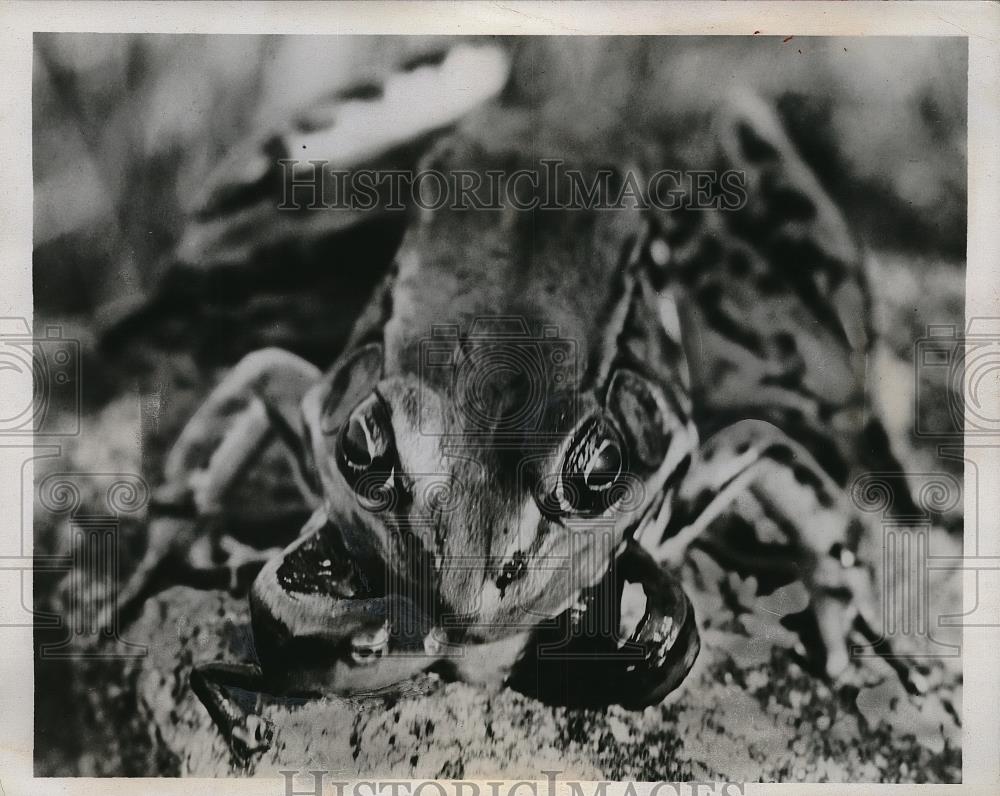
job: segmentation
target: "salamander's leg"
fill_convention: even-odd
[[[641,540],[657,560],[680,561],[685,551],[741,491],[749,490],[788,537],[787,554],[741,561],[741,550],[709,545],[707,549],[725,565],[743,564],[750,570],[756,565],[772,574],[799,576],[811,595],[812,639],[818,662],[830,677],[837,676],[849,664],[848,639],[852,630],[869,637],[876,624],[877,606],[871,571],[858,560],[858,547],[866,528],[862,519],[845,494],[804,448],[774,426],[763,421],[749,420],[734,424],[707,440],[673,499],[668,517],[658,528],[648,529]],[[907,686],[913,686],[905,672],[900,672]],[[879,650],[889,657],[892,650]]]
[[[581,594],[577,604],[552,621],[539,626],[529,638],[509,680],[511,687],[551,703],[593,707],[615,703],[634,709],[657,703],[681,684],[696,659],[700,646],[694,611],[679,581],[634,542],[626,542],[601,583]]]
[[[306,471],[299,428],[299,406],[304,393],[321,377],[318,369],[301,358],[279,349],[265,349],[245,356],[213,390],[182,431],[166,459],[163,484],[155,491],[151,504],[147,551],[137,568],[102,614],[102,627],[110,627],[115,613],[120,616],[137,607],[160,586],[159,580],[168,573],[173,581],[207,587],[233,588],[247,585],[271,551],[253,551],[237,544],[227,551],[222,539],[221,507],[227,491],[277,433],[291,448],[305,501],[312,506],[319,502]],[[220,563],[219,552],[232,554]],[[177,571],[163,572],[168,565]]]
[[[263,688],[263,679],[260,667],[254,664],[214,662],[195,666],[191,674],[190,681],[192,689],[202,702],[235,754],[244,761],[255,753],[264,751],[270,746],[273,735],[273,725],[269,720],[243,709],[226,690],[232,686],[250,692],[260,692]]]

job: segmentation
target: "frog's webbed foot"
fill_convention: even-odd
[[[865,520],[841,489],[806,450],[770,423],[747,419],[722,430],[707,441],[674,498],[668,520],[652,539],[645,534],[641,541],[657,560],[679,561],[687,548],[696,541],[726,567],[783,580],[801,579],[811,596],[807,621],[799,621],[796,627],[815,665],[832,679],[840,675],[850,663],[849,645],[853,633],[872,643],[877,605],[871,570],[859,560],[858,548],[866,529]],[[707,539],[701,534],[741,493],[749,491],[786,537],[784,545],[769,545],[765,556],[751,546],[729,544],[717,538]],[[893,653],[886,642],[873,648],[893,666],[909,688],[920,678]]]
[[[251,714],[240,725],[234,726],[231,737],[231,746],[238,756],[245,759],[255,754],[263,752],[270,748],[273,739],[274,729],[273,723],[267,718]]]
[[[254,755],[267,751],[273,739],[274,729],[272,722],[241,707],[227,690],[234,687],[249,691],[260,691],[263,687],[263,680],[260,668],[251,664],[210,663],[194,667],[190,681],[192,689],[206,707],[210,715],[236,757],[244,763]]]

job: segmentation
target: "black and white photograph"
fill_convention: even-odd
[[[474,796],[506,796],[498,780],[525,780],[524,791],[603,796],[599,783],[660,783],[662,793],[745,793],[752,783],[962,783],[967,714],[996,696],[963,692],[971,628],[1000,625],[978,588],[995,582],[997,530],[966,515],[995,491],[969,451],[997,444],[1000,318],[971,312],[970,148],[970,31],[939,35],[800,35],[762,19],[741,35],[588,35],[124,32],[36,30],[30,34],[30,316],[0,311],[0,380],[34,398],[0,411],[5,487],[12,532],[1,557],[20,602],[2,618],[32,648],[30,774],[38,778],[271,778],[271,793],[410,793],[412,784],[460,783]]]

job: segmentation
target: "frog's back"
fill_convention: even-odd
[[[622,283],[620,276],[627,248],[645,233],[644,220],[653,219],[667,244],[668,258],[660,284],[680,308],[698,422],[705,433],[745,417],[769,419],[811,449],[837,479],[843,481],[861,465],[882,470],[898,468],[878,421],[870,419],[864,369],[873,334],[868,322],[871,297],[862,256],[840,212],[798,154],[765,102],[744,95],[721,103],[691,138],[704,138],[693,167],[733,171],[741,177],[747,201],[736,210],[616,211],[580,209],[523,211],[443,210],[428,214],[412,230],[400,256],[400,318],[410,332],[425,334],[437,323],[469,324],[482,316],[505,315],[528,318],[534,335],[547,323],[578,344],[585,363],[603,346]],[[622,179],[627,165],[641,178],[678,164],[667,143],[646,126],[647,111],[619,119],[617,135],[579,136],[554,122],[554,115],[534,105],[528,110],[500,106],[479,113],[436,149],[425,165],[445,171],[497,169],[509,176],[521,167],[546,177],[542,159],[557,154],[589,181],[597,169],[611,169]]]
[[[453,324],[463,336],[474,333],[484,319],[508,318],[532,339],[556,338],[573,343],[580,366],[581,379],[606,342],[606,330],[620,301],[628,246],[642,234],[645,222],[638,210],[543,207],[554,196],[555,186],[546,182],[547,168],[523,144],[498,144],[458,133],[438,147],[422,166],[448,175],[467,169],[486,179],[489,171],[502,172],[507,180],[521,168],[537,179],[536,187],[523,180],[516,185],[516,197],[500,182],[500,201],[486,209],[444,207],[423,212],[408,233],[397,259],[399,267],[389,334],[398,369],[413,371],[418,366],[419,344],[437,325]],[[582,161],[566,167],[587,175],[611,166],[608,162]],[[489,199],[492,189],[485,182],[480,197]],[[538,207],[515,207],[537,200]]]

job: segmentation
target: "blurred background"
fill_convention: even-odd
[[[244,352],[279,343],[326,365],[351,325],[343,308],[360,305],[373,280],[349,266],[389,258],[397,231],[359,229],[349,234],[320,224],[276,228],[194,213],[213,174],[247,165],[231,155],[243,141],[277,131],[347,88],[378,80],[405,61],[440,48],[444,40],[425,37],[349,37],[35,34],[33,79],[34,289],[36,330],[56,323],[82,346],[82,435],[65,443],[63,456],[40,471],[133,472],[154,481],[163,451],[209,383]],[[963,326],[966,207],[966,48],[965,39],[715,37],[497,39],[514,53],[515,89],[537,108],[539,124],[598,140],[627,157],[629,142],[653,131],[673,157],[663,168],[697,168],[708,147],[705,122],[723,96],[745,85],[774,105],[795,143],[839,206],[868,254],[882,343],[873,375],[890,432],[910,472],[962,472],[960,459],[940,459],[934,445],[912,434],[922,412],[924,427],[947,427],[958,397],[945,377],[913,370],[913,348],[930,323]],[[39,664],[36,682],[36,773],[43,775],[176,772],[184,766],[151,736],[149,712],[137,715],[124,662],[81,665],[52,661]],[[36,506],[36,550],[59,550],[67,522]],[[141,522],[124,518],[124,566],[142,550]],[[39,576],[35,604],[47,605],[55,582]],[[940,520],[953,536],[961,530],[960,504]],[[955,760],[949,757],[932,779],[954,777]],[[247,509],[259,523],[260,490]]]
[[[161,366],[158,354],[142,357],[143,346],[170,343],[174,350],[194,352],[197,365],[224,365],[262,344],[281,344],[324,363],[349,327],[349,319],[315,306],[319,295],[332,307],[362,300],[371,286],[339,243],[327,212],[319,225],[275,223],[276,215],[205,219],[191,215],[220,171],[251,167],[231,154],[237,145],[305,119],[344,89],[376,82],[399,64],[444,45],[433,37],[355,37],[36,34],[33,95],[34,291],[37,323],[60,322],[90,357],[83,397],[96,409],[120,388],[123,376],[146,379]],[[851,228],[869,252],[875,289],[883,294],[878,321],[889,351],[905,363],[927,324],[961,322],[966,206],[966,47],[963,39],[712,37],[641,38],[571,37],[499,40],[514,53],[514,89],[536,109],[539,125],[623,151],[645,136],[655,136],[670,160],[663,168],[704,168],[706,119],[723,96],[744,86],[772,101],[804,156],[848,218]],[[393,234],[360,231],[350,246],[365,263],[391,255]],[[98,338],[110,330],[115,335],[115,359],[96,355]],[[161,318],[152,298],[167,282],[175,298]],[[910,418],[895,387],[887,392],[903,429]]]
[[[184,215],[208,174],[239,140],[255,131],[275,128],[346,86],[379,77],[409,57],[442,44],[431,38],[204,36],[37,34],[35,39],[33,164],[35,185],[36,302],[40,311],[80,315],[152,284],[183,231]],[[735,85],[744,84],[773,99],[805,155],[866,240],[878,247],[903,247],[928,257],[964,258],[966,79],[966,51],[963,39],[878,39],[677,37],[651,48],[621,39],[590,38],[551,42],[521,62],[523,89],[544,99],[553,119],[567,106],[578,111],[571,123],[590,130],[613,129],[637,103],[679,148],[692,149],[693,120]],[[533,44],[507,40],[513,48],[532,48]]]

